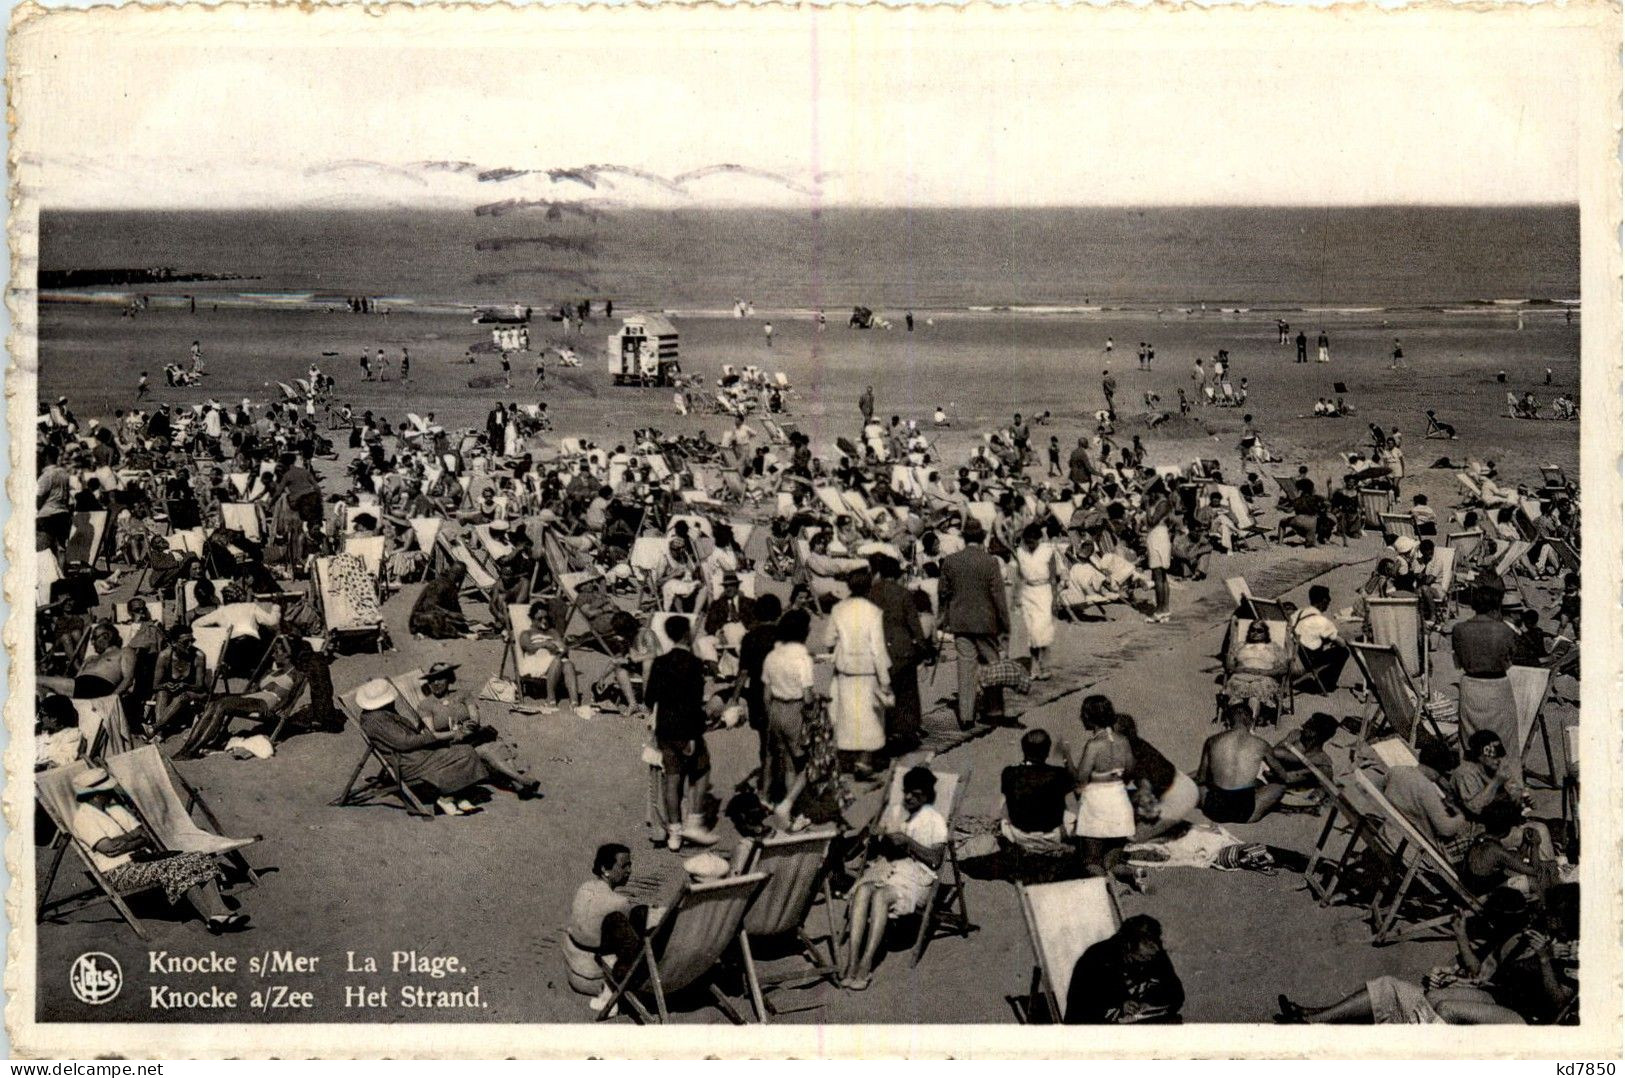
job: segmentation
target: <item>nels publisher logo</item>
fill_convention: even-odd
[[[99,952],[87,952],[75,959],[70,969],[70,986],[75,997],[83,1003],[90,1005],[101,1005],[109,1002],[118,996],[122,986],[122,971],[117,961],[110,955]]]

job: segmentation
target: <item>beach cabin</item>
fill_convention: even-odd
[[[678,333],[672,322],[661,314],[640,314],[623,317],[621,328],[607,338],[608,369],[615,385],[668,385],[680,371]]]

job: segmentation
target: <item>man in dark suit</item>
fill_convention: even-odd
[[[704,710],[705,676],[701,662],[687,647],[690,629],[689,618],[675,615],[666,621],[666,634],[672,642],[672,650],[654,659],[644,686],[644,703],[655,712],[655,741],[663,759],[663,791],[668,850],[679,851],[685,841],[708,847],[718,842],[716,834],[705,827],[702,808],[709,790],[710,760],[704,737],[708,721]],[[683,816],[683,796],[686,782],[693,811]]]
[[[954,635],[957,668],[959,727],[967,730],[976,718],[978,675],[980,666],[999,657],[1007,641],[1010,625],[1003,575],[999,561],[984,548],[985,529],[974,517],[963,526],[964,549],[942,560],[938,605],[943,628]],[[993,687],[986,691],[984,719],[997,723],[1004,721],[1003,689]]]
[[[870,555],[869,560],[875,579],[867,598],[881,609],[887,654],[890,658],[890,683],[895,702],[887,714],[886,730],[887,748],[895,756],[917,747],[920,740],[921,706],[918,681],[918,665],[929,649],[912,592],[901,584],[901,566],[894,557],[878,553]]]

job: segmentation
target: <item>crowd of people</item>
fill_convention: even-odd
[[[1014,415],[952,463],[914,419],[880,418],[871,386],[860,397],[855,436],[820,455],[805,434],[752,418],[742,405],[721,440],[641,429],[611,444],[551,436],[546,407],[495,403],[482,429],[452,432],[426,416],[334,409],[351,457],[339,480],[317,478],[338,447],[316,425],[315,391],[281,402],[141,407],[81,424],[64,399],[41,411],[36,508],[42,574],[36,626],[41,765],[94,764],[150,740],[182,758],[228,749],[258,755],[298,732],[354,726],[441,815],[471,816],[495,788],[530,802],[543,794],[520,753],[487,719],[504,706],[623,713],[647,724],[646,760],[660,773],[652,840],[711,874],[722,803],[770,831],[837,826],[830,869],[848,909],[839,984],[866,989],[890,922],[922,914],[954,839],[932,768],[914,762],[926,734],[921,673],[952,660],[958,734],[1020,725],[1007,700],[1052,677],[1051,651],[1065,627],[1122,606],[1157,627],[1173,619],[1175,582],[1272,535],[1257,517],[1281,509],[1273,542],[1316,546],[1370,527],[1363,492],[1406,493],[1398,431],[1349,456],[1340,489],[1323,496],[1304,468],[1273,498],[1251,467],[1276,461],[1248,415],[1233,482],[1218,461],[1151,467],[1139,435],[1120,438],[1109,373],[1105,412],[1071,450],[1035,434],[1051,417]],[[1578,501],[1565,484],[1507,490],[1474,461],[1475,495],[1449,527],[1481,535],[1472,549],[1444,545],[1426,495],[1413,494],[1403,535],[1379,519],[1385,549],[1345,620],[1319,585],[1277,639],[1259,616],[1227,640],[1216,731],[1190,774],[1172,765],[1104,695],[1081,701],[1079,749],[1030,729],[1001,781],[1000,837],[1008,850],[1063,859],[1081,874],[1146,887],[1125,849],[1179,828],[1200,810],[1210,822],[1245,826],[1278,809],[1322,805],[1336,720],[1322,711],[1270,742],[1288,691],[1334,693],[1345,677],[1350,619],[1371,639],[1370,601],[1414,595],[1426,630],[1445,631],[1462,593],[1475,613],[1449,629],[1463,680],[1458,763],[1440,743],[1385,778],[1394,805],[1459,857],[1459,870],[1481,895],[1513,889],[1534,913],[1460,929],[1475,991],[1499,992],[1482,963],[1541,974],[1565,928],[1562,836],[1526,817],[1507,667],[1577,661],[1578,576],[1568,567],[1552,641],[1507,577],[1563,573],[1579,544]],[[1175,1021],[1184,997],[1154,918],[1135,917],[1080,959],[1068,1021]],[[571,983],[606,1005],[603,968],[628,961],[660,914],[625,900],[629,848],[601,845],[569,917]],[[460,692],[456,666],[438,663],[407,678],[372,676],[341,697],[331,659],[363,629],[381,652],[390,645],[381,603],[404,588],[416,589],[407,628],[421,639],[503,639],[516,671],[480,673]],[[134,851],[137,826],[104,773],[75,779],[85,809],[63,823],[100,858]],[[210,889],[221,870],[208,859],[177,861],[161,874],[169,901],[189,900],[215,931],[246,926]],[[1416,993],[1391,984],[1318,1012],[1283,1001],[1283,1020],[1346,1021],[1418,1007]],[[758,745],[749,774],[715,776],[707,736],[743,724]],[[755,370],[725,379],[729,397],[760,396],[760,417],[783,411],[780,386]],[[1192,379],[1212,403],[1240,403],[1223,351]],[[851,807],[898,765],[897,797],[868,823],[851,825]],[[1427,998],[1446,1020],[1500,1020],[1483,1000],[1437,999]],[[1542,1003],[1520,1017],[1563,1011],[1561,978]],[[382,352],[362,377],[384,376]]]

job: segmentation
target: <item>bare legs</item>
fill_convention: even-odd
[[[888,887],[872,880],[858,883],[849,901],[849,925],[846,966],[840,981],[844,987],[860,990],[868,988],[874,963],[886,932],[892,895]]]

